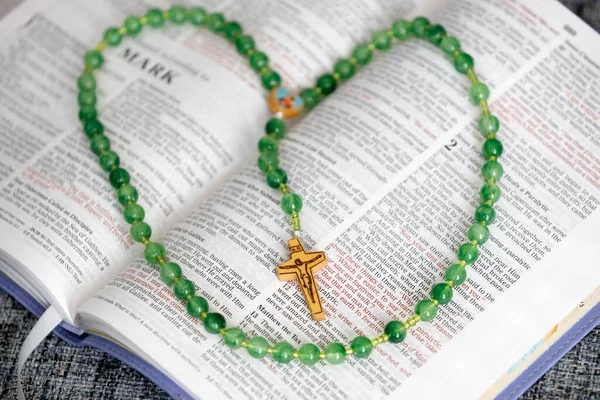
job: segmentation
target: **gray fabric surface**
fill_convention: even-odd
[[[30,398],[43,399],[168,399],[167,395],[139,373],[103,352],[90,348],[74,348],[52,335],[43,342],[26,364],[25,383],[25,391]],[[583,399],[600,399],[600,327],[596,327],[585,339],[578,344],[558,363],[524,394],[522,400]],[[36,321],[23,307],[4,292],[0,292],[0,352],[1,356],[0,371],[0,399],[16,399],[16,362],[19,348]],[[596,29],[600,29],[600,0],[560,0]]]

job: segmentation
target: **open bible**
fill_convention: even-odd
[[[53,306],[65,321],[56,332],[74,344],[89,344],[105,349],[141,371],[174,396],[207,399],[283,399],[486,398],[516,398],[600,318],[600,210],[600,36],[555,1],[387,0],[221,2],[210,0],[197,4],[241,22],[283,77],[284,85],[294,91],[307,86],[376,30],[388,28],[394,20],[422,15],[444,26],[476,60],[476,73],[493,90],[489,106],[502,122],[498,136],[504,145],[502,191],[489,241],[481,248],[480,259],[467,269],[468,278],[433,321],[416,325],[403,343],[379,345],[368,360],[349,357],[343,365],[277,365],[270,356],[257,362],[242,351],[228,350],[219,335],[209,335],[142,257],[142,245],[133,242],[114,192],[91,150],[77,118],[77,81],[84,51],[96,45],[106,27],[119,25],[129,15],[143,15],[150,6],[169,8],[168,1],[28,0],[0,21],[0,266],[2,286],[34,311]],[[479,201],[482,138],[477,129],[479,110],[467,101],[468,81],[436,47],[424,41],[397,42],[291,127],[281,145],[281,164],[290,174],[289,188],[303,196],[303,242],[308,251],[327,251],[328,266],[316,273],[326,320],[313,321],[297,281],[279,282],[274,269],[288,257],[287,239],[293,235],[286,215],[281,212],[277,190],[269,188],[256,164],[256,146],[269,116],[264,89],[247,63],[225,39],[186,25],[146,31],[105,52],[105,64],[97,74],[100,118],[123,165],[131,172],[155,240],[165,244],[170,260],[177,262],[212,308],[250,336],[262,335],[271,343],[348,343],[355,335],[376,336],[391,319],[406,320],[455,258]]]

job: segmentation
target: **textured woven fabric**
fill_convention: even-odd
[[[168,396],[142,375],[103,352],[88,347],[78,348],[71,346],[51,334],[30,358],[25,367],[25,393],[34,394],[36,399],[146,399],[151,400],[168,398]],[[522,400],[585,399],[600,399],[600,327],[596,327],[587,337],[578,344],[560,361],[523,395]],[[4,292],[0,292],[0,352],[1,356],[0,371],[0,399],[16,399],[16,364],[18,350],[37,319]],[[600,29],[600,0],[563,0],[561,1],[596,29]],[[36,371],[34,377],[31,371]]]

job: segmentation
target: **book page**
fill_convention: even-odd
[[[503,123],[499,136],[504,144],[502,198],[497,207],[497,221],[490,229],[491,239],[481,248],[479,261],[468,269],[468,281],[454,291],[454,302],[440,308],[434,322],[418,324],[401,345],[381,344],[366,361],[350,357],[342,367],[320,364],[314,368],[277,364],[269,357],[257,362],[242,351],[229,351],[218,337],[208,335],[197,321],[185,314],[185,307],[160,280],[157,271],[139,259],[82,307],[80,315],[83,326],[104,328],[172,377],[193,395],[220,398],[389,398],[478,397],[600,282],[598,265],[582,261],[599,259],[592,232],[599,219],[599,133],[594,95],[599,85],[597,56],[592,52],[599,36],[554,1],[541,9],[539,3],[450,1],[431,17],[461,39],[464,49],[475,57],[478,76],[492,88],[491,108]],[[479,111],[467,102],[468,82],[429,44],[410,41],[381,55],[297,125],[282,144],[282,165],[290,174],[290,188],[305,199],[302,215],[305,246],[327,252],[330,265],[316,274],[328,320],[319,323],[312,320],[296,282],[279,283],[273,269],[288,257],[286,241],[291,235],[287,219],[279,209],[278,193],[268,188],[254,165],[250,165],[216,191],[194,212],[168,232],[164,239],[171,259],[179,263],[215,311],[227,316],[229,326],[241,326],[249,336],[262,335],[272,344],[285,340],[297,347],[310,341],[322,347],[333,340],[347,344],[355,335],[377,336],[389,320],[410,318],[418,301],[427,297],[432,284],[443,281],[444,269],[456,261],[456,248],[464,242],[479,200],[482,138],[477,129]]]
[[[28,2],[0,22],[2,62],[6,73],[0,84],[0,99],[4,112],[0,123],[4,155],[0,164],[0,248],[14,270],[4,271],[16,280],[34,282],[41,287],[43,300],[58,305],[70,320],[77,305],[124,267],[140,249],[131,239],[114,192],[91,151],[77,119],[77,77],[82,71],[82,57],[86,49],[93,48],[107,27],[120,24],[128,14],[142,15],[152,6],[167,9],[172,2],[56,1],[32,1]],[[121,163],[131,174],[155,237],[159,237],[182,216],[187,214],[231,172],[245,165],[263,130],[268,116],[264,90],[248,62],[223,38],[187,25],[152,31],[150,27],[136,40],[126,38],[120,47],[106,50],[104,67],[97,73],[100,118],[115,150],[121,155]],[[283,36],[278,33],[292,12],[282,4],[266,3],[249,11],[239,10],[227,17],[249,17],[244,26],[255,34],[257,43],[272,56],[273,68],[287,71],[284,80],[294,86],[309,85],[313,78],[342,53],[332,53],[331,40],[338,51],[348,52],[353,42],[351,31],[358,26],[366,32],[391,20],[382,16],[403,12],[414,4],[408,1],[400,5],[384,2],[347,9],[338,25],[332,25],[324,11],[306,12],[305,20],[293,20]],[[285,58],[290,44],[299,43],[307,36],[312,40],[298,52],[301,57],[292,61]],[[211,1],[202,3],[207,9],[231,11],[227,3]],[[271,9],[279,9],[279,17],[268,23]]]

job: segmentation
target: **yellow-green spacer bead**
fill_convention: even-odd
[[[268,66],[264,66],[260,71],[261,74],[266,72],[270,70],[270,67]]]
[[[490,156],[489,159],[491,161],[496,161],[497,159],[497,157],[495,156]]]
[[[487,137],[489,139],[495,139],[496,137],[496,133],[492,132],[490,132]]]
[[[368,46],[369,50],[374,51],[375,49],[375,48],[374,44],[370,43]]]
[[[463,260],[459,260],[458,263],[459,264],[464,267],[465,265],[466,267],[466,262]]]
[[[162,14],[165,21],[169,19],[169,12],[167,11],[163,11],[163,13]]]
[[[222,328],[219,332],[220,335],[223,336],[224,336],[227,330],[226,328]]]
[[[339,81],[341,77],[339,73],[338,74],[337,72],[333,74],[334,79],[337,81]]]
[[[148,21],[147,17],[145,16],[144,16],[140,18],[139,21],[142,25],[146,25]]]
[[[394,35],[394,34],[392,30],[389,30],[386,32],[389,37],[393,37]]]
[[[320,95],[322,95],[322,89],[319,87],[315,87],[314,90]]]
[[[462,54],[462,51],[459,49],[455,50],[455,51],[453,55],[455,57],[457,57]]]
[[[346,353],[347,355],[351,355],[353,352],[351,347],[347,347],[346,349]]]
[[[164,265],[167,261],[165,259],[162,255],[158,255],[156,258],[159,265],[160,266]]]
[[[480,102],[480,106],[482,110],[483,115],[490,115],[490,112],[489,107],[487,101],[488,100],[481,100]]]
[[[380,335],[380,336],[382,340],[382,342],[387,342],[389,340],[389,336],[388,335],[384,333],[385,334]]]
[[[148,238],[142,237],[140,240],[141,243],[146,246],[146,245],[150,243],[150,240]]]
[[[483,227],[487,226],[487,222],[485,221],[480,221],[479,223],[483,226],[485,226]]]
[[[200,317],[201,320],[204,320],[209,313],[207,312],[205,312],[201,314]]]
[[[241,347],[247,348],[248,346],[248,341],[244,340],[241,345],[243,346]]]
[[[484,203],[490,206],[494,206],[492,205],[494,204],[492,200],[489,200]]]
[[[496,183],[496,179],[495,178],[491,178],[486,181],[489,183]]]
[[[107,44],[106,41],[103,40],[97,45],[95,49],[100,52],[101,52],[105,49]]]
[[[467,72],[467,75],[473,84],[474,84],[479,82],[479,80],[473,69],[469,69]]]
[[[319,355],[320,359],[325,359],[325,352],[322,350],[321,350]]]
[[[268,355],[269,354],[273,354],[274,348],[270,346],[267,350]]]
[[[450,280],[447,280],[446,283],[447,284],[451,287],[454,287],[454,282]]]
[[[478,242],[476,240],[472,240],[471,242],[470,240],[470,243],[476,246],[478,245]]]
[[[299,356],[299,352],[298,350],[294,350],[293,354],[293,358],[296,358],[296,360]]]
[[[356,65],[358,61],[357,60],[355,57],[351,57],[349,61],[354,65]]]
[[[282,193],[283,195],[284,193],[284,195],[289,193],[289,188],[288,190],[287,185],[282,183],[283,184],[280,184],[279,188]]]
[[[439,303],[436,299],[433,299],[431,300],[432,302],[433,303],[437,306]]]
[[[195,296],[193,294],[189,294],[186,298],[188,299],[186,300],[189,300],[193,298]]]
[[[118,31],[121,35],[125,35],[127,32],[127,28],[125,27],[120,27]]]

